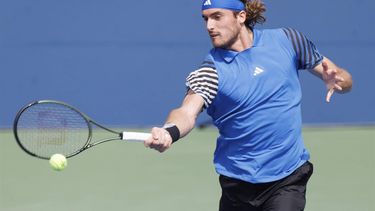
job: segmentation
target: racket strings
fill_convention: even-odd
[[[17,123],[17,134],[21,145],[28,151],[39,156],[47,158],[56,153],[60,153],[66,156],[72,155],[85,146],[90,136],[88,124],[86,120],[81,114],[67,106],[60,104],[48,103],[36,104],[24,110]]]

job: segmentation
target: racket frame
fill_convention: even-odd
[[[133,141],[142,141],[150,134],[146,133],[130,132],[118,132],[114,130],[107,128],[99,124],[94,121],[89,117],[77,109],[70,105],[60,101],[52,100],[37,100],[39,101],[34,101],[21,108],[18,112],[15,118],[13,125],[13,131],[16,141],[23,151],[32,156],[43,159],[50,159],[49,157],[41,156],[29,151],[26,147],[24,147],[18,135],[18,122],[23,112],[29,108],[37,104],[50,103],[55,104],[59,104],[67,107],[80,115],[85,121],[87,125],[88,131],[88,137],[85,143],[81,148],[74,152],[68,155],[63,155],[68,158],[76,155],[96,145],[110,141],[115,140],[124,140],[124,134],[131,133],[135,134]],[[91,143],[92,139],[93,132],[92,125],[94,125],[106,131],[117,135],[116,137],[103,139],[93,143]]]

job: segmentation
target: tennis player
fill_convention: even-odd
[[[146,146],[161,152],[169,148],[173,142],[186,135],[193,129],[197,117],[204,109],[212,118],[214,124],[219,130],[214,158],[214,163],[222,189],[222,194],[219,207],[219,211],[271,211],[296,211],[304,210],[306,185],[313,171],[313,167],[309,160],[309,153],[304,145],[301,133],[301,89],[298,77],[298,70],[307,70],[322,79],[327,87],[326,101],[329,102],[334,92],[343,93],[350,91],[352,84],[351,75],[345,70],[339,67],[319,52],[311,40],[295,29],[285,28],[262,30],[253,27],[264,22],[265,5],[259,0],[204,0],[202,4],[202,13],[213,47],[198,69],[189,74],[186,82],[188,90],[181,106],[171,111],[164,127],[151,129],[152,137],[144,142]]]

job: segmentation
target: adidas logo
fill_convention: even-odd
[[[264,70],[258,67],[256,67],[254,71],[253,76],[256,76],[264,72]]]
[[[210,0],[206,0],[204,4],[204,6],[208,6],[211,5],[211,1]]]

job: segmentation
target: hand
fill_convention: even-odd
[[[338,84],[341,82],[344,82],[344,78],[339,76],[338,77],[338,73],[337,69],[330,69],[328,66],[327,62],[323,61],[322,65],[323,67],[323,71],[322,76],[323,80],[325,83],[328,90],[328,92],[326,96],[326,102],[330,102],[330,100],[332,96],[336,90],[341,91],[342,91],[342,87]]]
[[[144,145],[149,148],[154,149],[160,152],[163,152],[169,148],[171,148],[170,147],[172,143],[172,139],[169,133],[163,128],[154,127],[153,129],[152,127],[151,134],[152,134],[149,139],[145,140]]]

